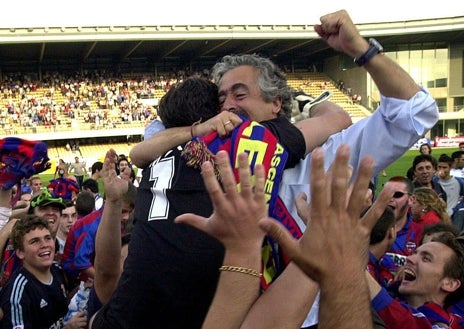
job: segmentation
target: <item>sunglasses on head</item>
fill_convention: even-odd
[[[47,192],[43,192],[33,201],[31,201],[31,206],[34,207],[38,206],[44,201],[53,202],[57,202],[61,203],[62,202],[62,198],[52,198],[51,194]]]
[[[402,191],[397,191],[393,194],[393,198],[395,198],[395,199],[403,197],[405,194],[409,194],[410,193],[400,192]]]

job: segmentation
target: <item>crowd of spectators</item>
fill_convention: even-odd
[[[132,148],[128,158],[112,149],[107,151],[103,162],[92,164],[91,180],[84,181],[72,209],[51,191],[42,189],[35,195],[31,178],[27,216],[20,218],[15,213],[16,195],[22,192],[21,182],[25,175],[12,170],[11,158],[20,159],[35,153],[41,142],[20,140],[19,146],[7,153],[0,147],[1,162],[11,166],[0,172],[0,242],[3,247],[2,266],[11,270],[0,291],[0,322],[3,328],[159,328],[341,328],[464,328],[464,249],[457,228],[440,216],[449,216],[445,204],[461,198],[460,180],[450,178],[451,169],[464,171],[457,156],[441,156],[436,162],[429,151],[413,159],[411,178],[396,176],[389,179],[376,197],[369,181],[408,149],[437,123],[439,111],[435,100],[389,57],[378,55],[379,50],[361,36],[345,10],[322,16],[314,31],[332,47],[352,57],[372,75],[383,97],[379,108],[363,122],[352,123],[347,114],[334,103],[324,102],[313,110],[311,119],[291,123],[283,116],[292,111],[291,94],[283,74],[270,60],[256,55],[228,55],[212,68],[215,83],[201,79],[185,79],[184,87],[194,80],[205,87],[206,103],[194,102],[203,93],[200,87],[172,88],[160,103],[159,115],[166,128]],[[79,220],[79,198],[86,192],[99,193],[97,179],[102,179],[105,201],[97,211],[96,195],[90,196],[90,211]],[[214,162],[187,156],[199,140],[213,154]],[[130,161],[143,170],[140,184],[136,188]],[[60,242],[57,238],[60,225],[64,226],[60,239],[65,241],[62,257],[55,258]],[[422,215],[432,211],[436,221],[431,230]],[[261,124],[244,120],[236,114],[239,109]],[[123,236],[131,235],[128,252],[123,251]],[[274,167],[283,151],[288,151],[281,167]],[[78,182],[77,157],[74,167],[71,177]],[[77,219],[70,225],[63,213]],[[14,139],[6,138],[1,145],[11,145]],[[208,108],[213,116],[203,122]],[[385,140],[389,145],[389,153],[384,150]],[[231,142],[223,142],[230,134]],[[261,154],[273,148],[270,154]]]
[[[55,72],[44,73],[41,79],[34,79],[27,75],[17,74],[4,77],[0,84],[0,127],[7,129],[15,127],[34,127],[39,126],[54,127],[64,124],[71,124],[72,119],[76,119],[99,126],[112,128],[117,123],[139,121],[150,121],[156,118],[156,110],[158,106],[158,99],[175,84],[182,81],[187,77],[197,75],[208,76],[209,72],[189,72],[182,70],[157,76],[148,74],[136,78],[132,77],[126,78],[109,71],[97,70],[66,74]],[[146,103],[143,99],[150,100]]]

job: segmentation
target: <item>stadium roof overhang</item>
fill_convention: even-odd
[[[0,65],[3,69],[28,62],[40,66],[50,62],[73,61],[80,63],[101,61],[115,63],[140,60],[152,63],[175,62],[179,63],[204,62],[214,61],[226,54],[239,53],[257,53],[273,58],[278,62],[280,58],[311,62],[334,54],[333,50],[314,32],[313,25],[165,25],[161,26],[109,26],[4,28],[0,29]],[[399,49],[405,45],[419,44],[424,48],[433,48],[437,45],[464,42],[464,16],[438,19],[385,23],[376,23],[357,25],[364,37],[376,37],[387,51]]]

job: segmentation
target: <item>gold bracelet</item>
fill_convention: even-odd
[[[193,132],[194,128],[193,130],[194,126],[195,126],[200,124],[202,120],[202,118],[200,118],[200,119],[192,124],[190,129],[191,135],[192,138],[196,136],[194,136],[194,130]]]
[[[241,273],[251,275],[257,277],[262,277],[262,273],[252,269],[241,267],[224,265],[219,268],[219,271],[228,271]]]

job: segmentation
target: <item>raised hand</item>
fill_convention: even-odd
[[[224,111],[210,119],[204,122],[197,125],[192,126],[192,134],[195,136],[202,136],[212,132],[216,131],[220,137],[224,137],[228,136],[235,127],[241,124],[243,120],[239,116],[234,113],[226,111]]]
[[[106,200],[111,201],[115,201],[122,200],[122,196],[127,192],[129,183],[127,179],[121,179],[129,175],[126,173],[122,173],[121,178],[117,176],[115,165],[117,161],[117,152],[113,149],[107,150],[107,152],[105,157],[101,174],[104,187],[104,191]],[[126,168],[129,172],[130,172],[130,168]]]
[[[348,163],[350,151],[348,146],[342,144],[337,151],[336,158],[330,173],[324,173],[324,157],[321,149],[317,149],[312,153],[311,164],[311,203],[299,210],[310,212],[306,230],[300,241],[295,240],[278,222],[268,218],[260,221],[260,226],[276,239],[287,255],[309,276],[314,280],[320,282],[326,278],[334,275],[334,264],[343,268],[344,264],[355,269],[363,269],[367,261],[367,251],[370,232],[375,223],[379,213],[385,209],[390,196],[387,191],[379,196],[376,202],[361,221],[360,216],[364,203],[373,165],[373,159],[369,157],[363,158],[351,192],[347,193],[350,179],[350,172]]]
[[[321,24],[315,25],[314,29],[331,47],[338,51],[341,51],[352,57],[357,57],[366,51],[369,46],[367,41],[362,37],[348,14],[344,9],[336,12],[325,15],[320,18]]]
[[[214,209],[213,213],[208,219],[194,214],[184,214],[176,218],[176,222],[189,224],[207,233],[221,241],[227,250],[250,251],[250,248],[260,248],[265,233],[258,226],[258,220],[268,214],[264,194],[264,186],[265,182],[264,169],[260,164],[254,168],[254,188],[246,153],[239,154],[238,159],[240,179],[240,191],[237,185],[231,168],[228,154],[224,150],[216,153],[215,162],[219,168],[222,180],[222,188],[217,179],[212,164],[206,161],[202,166],[202,173],[206,188],[211,198]]]

